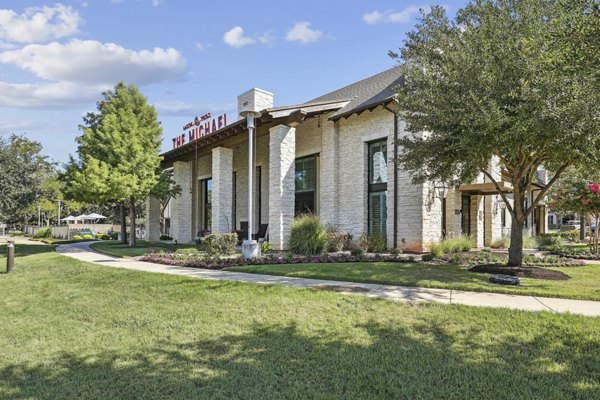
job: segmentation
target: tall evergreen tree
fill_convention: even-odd
[[[160,182],[160,151],[162,128],[157,120],[157,113],[137,88],[120,82],[113,90],[103,93],[104,99],[97,103],[98,112],[88,113],[84,118],[84,123],[81,127],[83,135],[77,138],[79,161],[71,165],[70,191],[89,201],[93,198],[95,203],[115,201],[129,207],[130,226],[129,247],[136,247],[136,200],[146,198]]]

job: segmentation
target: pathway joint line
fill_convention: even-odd
[[[556,313],[558,312],[556,311],[546,304],[541,301],[538,297],[534,296],[532,296],[532,297],[545,307],[549,309],[551,312]]]

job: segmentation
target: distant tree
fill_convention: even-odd
[[[557,182],[551,190],[549,204],[552,209],[559,213],[566,214],[576,214],[583,217],[584,223],[587,222],[590,228],[589,233],[591,251],[597,254],[599,253],[599,236],[600,208],[600,171],[586,172],[582,169],[569,168]],[[596,226],[593,233],[592,226]]]
[[[46,157],[41,154],[42,148],[41,144],[30,140],[23,136],[12,135],[7,139],[0,137],[0,220],[13,224],[18,222],[27,223],[31,216],[28,212],[30,205],[34,203],[41,193],[41,185],[45,177],[53,167],[52,163]]]
[[[442,7],[434,7],[420,19],[399,53],[389,53],[400,62],[405,73],[406,81],[398,90],[398,102],[411,131],[428,133],[409,136],[400,140],[399,164],[413,173],[415,182],[444,181],[456,186],[473,180],[480,172],[495,185],[512,217],[509,265],[522,265],[523,229],[526,219],[545,196],[548,190],[568,167],[575,164],[585,164],[592,169],[600,165],[600,89],[598,85],[598,54],[592,54],[572,36],[574,32],[598,46],[598,36],[593,36],[599,25],[598,3],[593,0],[477,0],[469,3],[450,21]],[[536,180],[536,173],[541,166],[554,173],[530,205],[525,206],[525,193]],[[513,202],[501,191],[499,183],[487,170],[492,159],[498,159],[505,178],[513,187]]]
[[[79,160],[70,165],[70,191],[88,200],[95,199],[95,203],[102,202],[118,202],[129,207],[130,226],[129,247],[136,247],[136,201],[146,198],[160,181],[160,149],[162,130],[154,107],[148,105],[145,97],[133,86],[126,86],[122,81],[114,89],[103,94],[104,99],[97,103],[98,113],[87,113],[82,127],[83,135],[77,138]]]

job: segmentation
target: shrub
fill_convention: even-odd
[[[110,235],[112,240],[118,240],[118,237],[119,233],[117,232],[112,232]]]
[[[111,236],[107,234],[98,233],[97,235],[96,233],[96,240],[110,240]]]
[[[572,242],[576,242],[579,241],[580,235],[580,234],[579,230],[569,230],[567,231],[563,231],[558,233],[557,235],[567,240]]]
[[[491,247],[497,249],[505,249],[509,247],[510,243],[510,238],[508,237],[503,237],[495,240],[491,243]]]
[[[528,249],[537,249],[539,246],[538,240],[534,237],[530,235],[523,235],[523,248]]]
[[[82,240],[83,238],[83,237],[79,235],[75,235],[71,238],[74,240]]]
[[[356,248],[352,250],[351,251],[351,255],[354,256],[358,257],[362,255],[363,254],[363,250],[360,248]]]
[[[199,254],[199,250],[195,248],[184,248],[182,249],[177,249],[175,252],[175,254],[181,255],[198,256]]]
[[[160,236],[160,240],[172,240],[172,237],[168,235],[164,234],[161,234]]]
[[[343,250],[348,247],[349,243],[352,239],[352,235],[348,233],[340,233],[335,231],[331,229],[328,229],[327,234],[327,252],[339,252]]]
[[[90,234],[84,234],[83,237],[84,240],[92,240],[93,238],[94,237]]]
[[[443,255],[444,253],[444,249],[441,243],[431,243],[429,246],[431,255],[435,257],[439,257]]]
[[[430,251],[436,256],[440,256],[447,253],[454,253],[471,250],[474,246],[474,241],[470,236],[464,235],[460,235],[462,236],[450,237],[443,240],[438,244],[434,243],[430,244]]]
[[[43,228],[38,230],[33,236],[33,238],[50,238],[51,236],[51,228],[47,227],[49,228]]]
[[[402,255],[402,251],[401,249],[396,247],[397,248],[393,248],[390,252],[394,257],[398,257],[401,253]]]
[[[326,230],[319,217],[311,214],[308,214],[297,217],[292,224],[289,245],[289,250],[295,254],[312,255],[321,254],[327,249],[328,243],[328,235]]]
[[[261,254],[267,254],[272,252],[273,248],[273,246],[267,241],[263,241],[261,245]]]
[[[387,239],[385,234],[380,233],[371,235],[362,234],[358,242],[358,247],[366,252],[379,253],[383,252],[386,248],[387,244]]]
[[[428,261],[432,261],[434,258],[435,257],[431,254],[425,254],[422,256],[422,260],[428,262]]]
[[[563,241],[561,237],[556,235],[542,235],[537,237],[537,240],[540,247],[559,247],[561,246]]]
[[[222,255],[227,255],[234,254],[236,250],[237,240],[237,234],[233,233],[225,233],[221,234],[211,234],[207,235],[202,238],[201,245],[206,252],[209,256]]]

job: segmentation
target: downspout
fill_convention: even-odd
[[[394,115],[394,167],[393,190],[393,208],[394,212],[393,231],[393,241],[394,245],[393,248],[397,248],[398,228],[398,200],[398,180],[397,175],[398,168],[396,164],[396,161],[398,157],[398,148],[397,144],[398,136],[398,124],[397,113],[389,108],[388,108],[387,104],[383,107]]]

